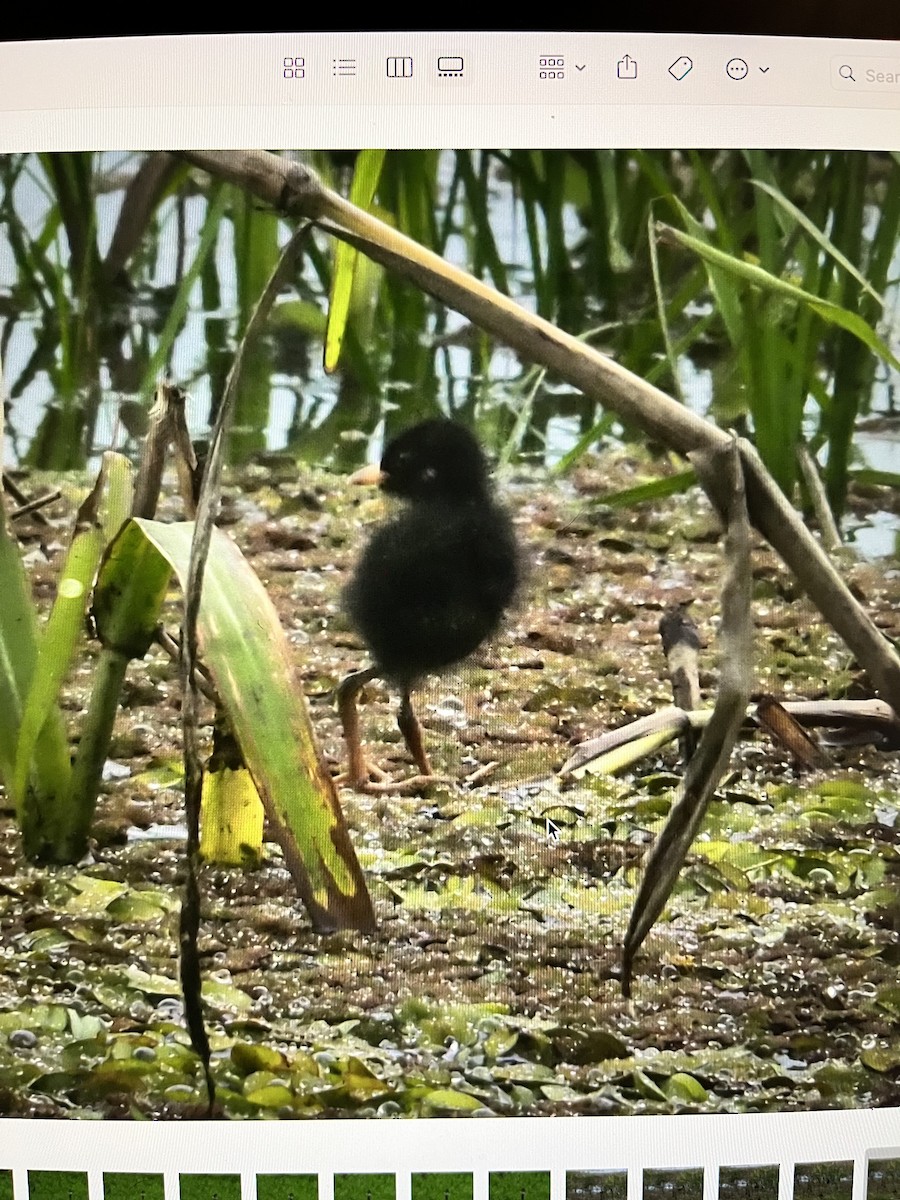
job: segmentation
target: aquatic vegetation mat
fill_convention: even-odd
[[[207,1020],[221,1112],[229,1117],[611,1114],[773,1111],[900,1104],[897,773],[894,756],[865,746],[825,747],[831,765],[805,773],[759,733],[743,740],[662,916],[636,958],[632,1001],[620,994],[621,948],[645,853],[665,821],[682,768],[674,745],[620,777],[560,782],[555,775],[577,741],[671,703],[657,628],[666,607],[689,598],[706,647],[714,645],[721,565],[716,519],[696,491],[613,514],[599,497],[654,474],[642,451],[624,450],[585,464],[564,487],[520,470],[502,487],[531,555],[529,580],[506,632],[462,671],[428,682],[419,701],[427,745],[445,782],[421,796],[340,794],[352,837],[376,906],[376,933],[314,934],[275,844],[267,841],[260,869],[204,867],[201,942]],[[130,669],[88,862],[52,871],[24,866],[10,815],[0,828],[0,1110],[9,1115],[183,1117],[204,1112],[203,1079],[183,1026],[176,962],[178,890],[183,853],[179,695],[174,666],[160,650]],[[363,656],[339,612],[339,589],[382,502],[353,492],[334,474],[248,467],[230,481],[224,520],[272,595],[290,640],[303,647],[303,673],[316,729],[336,771],[344,748],[329,691]],[[865,682],[835,635],[820,623],[773,555],[754,545],[755,692],[814,699],[864,694]],[[373,682],[364,692],[360,713],[371,755],[400,778],[408,772],[388,690]],[[887,635],[897,637],[900,583],[889,571],[846,558],[844,575]],[[36,594],[45,597],[59,550],[44,531],[26,532],[23,553]],[[77,714],[93,663],[90,648],[69,686],[67,709]],[[711,651],[703,649],[700,682],[709,703],[718,671]],[[62,501],[50,518],[68,518]]]

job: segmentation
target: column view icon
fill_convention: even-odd
[[[413,74],[413,59],[408,56],[392,56],[387,58],[386,63],[386,73],[388,78],[411,78]]]

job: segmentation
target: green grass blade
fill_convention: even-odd
[[[604,775],[615,775],[624,771],[676,739],[679,735],[681,728],[673,726],[647,734],[633,741],[618,747],[592,760],[575,774]]]
[[[740,346],[744,340],[744,320],[743,311],[734,287],[727,286],[727,274],[718,260],[697,251],[696,246],[703,246],[704,250],[714,251],[728,263],[732,261],[731,255],[712,246],[708,233],[676,196],[673,201],[686,226],[692,233],[683,233],[678,230],[672,230],[673,234],[681,235],[675,239],[683,245],[689,245],[684,239],[689,239],[690,246],[705,264],[714,301],[733,346]],[[663,240],[661,235],[672,227],[657,222],[654,228],[658,239]]]
[[[22,799],[14,785],[14,766],[25,695],[30,685],[37,656],[38,634],[37,622],[18,548],[7,527],[3,502],[0,494],[0,593],[4,597],[0,609],[0,772],[18,808]]]
[[[21,789],[15,783],[15,764],[26,697],[31,686],[38,657],[39,633],[36,613],[16,540],[9,529],[2,490],[0,489],[0,670],[0,773],[21,819],[29,803],[39,818],[34,825],[40,826],[46,804],[52,808],[67,795],[70,767],[66,732],[60,711],[56,706],[50,711],[36,742],[30,773]],[[0,452],[2,448],[4,409],[2,399],[2,377],[0,373]],[[26,838],[26,853],[31,854],[32,847]]]
[[[73,539],[59,577],[56,597],[47,626],[40,638],[39,651],[23,712],[16,754],[14,793],[24,797],[39,737],[48,718],[59,709],[61,687],[71,667],[84,627],[85,612],[106,540],[106,529],[118,530],[128,513],[132,465],[120,455],[107,453],[94,487],[79,509]],[[110,471],[114,473],[116,481],[111,503],[103,504],[103,496],[108,487]],[[55,824],[65,824],[63,815]]]
[[[509,294],[509,284],[506,270],[499,251],[491,224],[487,189],[482,179],[476,176],[471,157],[471,151],[457,151],[456,164],[471,217],[472,228],[471,235],[474,273],[480,277],[486,269],[496,287],[505,294]]]
[[[324,369],[330,374],[337,368],[351,307],[354,280],[359,252],[347,243],[338,242],[335,252],[331,291],[328,310],[328,320],[324,351]],[[364,150],[358,156],[350,191],[350,202],[366,211],[371,207],[381,174],[386,152],[382,150]]]
[[[158,342],[149,360],[138,390],[139,395],[152,394],[156,384],[170,356],[173,344],[184,323],[194,285],[200,277],[207,258],[214,251],[219,234],[220,224],[228,205],[228,189],[220,185],[212,191],[193,260],[189,268],[180,281]]]
[[[653,501],[684,493],[696,484],[697,478],[694,470],[690,469],[682,472],[647,482],[600,498],[599,503],[605,506],[616,507],[628,507],[642,502]]]
[[[657,235],[670,237],[714,266],[764,292],[785,297],[807,305],[826,321],[849,332],[874,353],[896,370],[900,370],[900,362],[887,345],[857,313],[807,292],[797,286],[775,276],[758,266],[733,256],[673,227],[657,224]]]
[[[213,532],[197,624],[201,652],[289,866],[317,928],[344,926],[370,929],[374,920],[363,876],[351,844],[332,780],[319,755],[302,691],[296,679],[292,654],[269,596],[236,545],[220,529]],[[143,520],[126,525],[126,531],[137,530],[175,570],[183,584],[188,572],[193,523],[167,524]]]
[[[24,796],[38,738],[49,716],[58,705],[60,689],[70,669],[83,630],[85,613],[93,581],[102,551],[102,532],[90,519],[74,537],[60,575],[56,597],[48,624],[40,640],[40,649],[25,704],[19,733],[15,771],[15,795]]]
[[[806,214],[789,200],[779,189],[759,179],[751,179],[750,183],[755,187],[765,192],[780,206],[794,218],[824,252],[832,258],[849,274],[858,282],[861,288],[870,294],[880,307],[884,307],[884,299],[846,255],[842,253]]]
[[[655,205],[651,203],[648,219],[648,238],[651,272],[656,308],[674,391],[679,399],[684,403],[684,397],[678,367],[678,361],[673,342],[660,266],[658,241],[653,235]]]
[[[872,468],[858,468],[848,471],[848,477],[855,482],[865,485],[887,486],[900,490],[900,473],[891,472]]]

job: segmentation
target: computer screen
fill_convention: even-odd
[[[790,1200],[887,1200],[900,1194],[900,1086],[897,748],[900,744],[897,397],[900,380],[900,52],[888,41],[700,34],[337,33],[212,35],[0,43],[0,586],[0,1193],[9,1200],[292,1200]]]

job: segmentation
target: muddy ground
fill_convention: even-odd
[[[202,946],[219,1111],[229,1117],[609,1114],[765,1111],[900,1104],[898,789],[896,757],[872,747],[829,748],[830,768],[804,773],[760,733],[744,739],[668,906],[637,958],[633,1000],[623,999],[618,975],[621,947],[645,853],[665,820],[682,767],[674,744],[617,779],[589,776],[563,786],[554,775],[579,740],[672,703],[657,627],[666,607],[689,600],[702,634],[704,703],[714,701],[720,559],[717,522],[699,491],[624,511],[604,507],[602,497],[659,471],[637,451],[618,451],[587,465],[565,484],[522,471],[502,484],[528,553],[528,581],[502,635],[461,670],[429,681],[416,698],[436,770],[448,778],[422,795],[340,796],[379,917],[378,933],[315,936],[272,843],[258,871],[206,867]],[[89,862],[50,872],[24,866],[11,813],[3,817],[0,854],[0,1111],[12,1115],[180,1118],[204,1113],[201,1075],[182,1026],[175,954],[183,832],[177,670],[159,649],[129,673]],[[289,632],[322,746],[338,771],[343,745],[329,691],[366,656],[340,614],[340,587],[383,501],[335,476],[270,459],[232,481],[222,519],[265,581]],[[793,699],[868,695],[860,670],[771,554],[760,545],[754,555],[755,691]],[[370,754],[400,779],[412,772],[394,722],[396,696],[376,682],[364,691],[361,720]],[[862,564],[845,554],[844,575],[889,637],[900,635],[900,577],[890,564]],[[37,596],[49,600],[72,499],[52,512],[55,529],[23,528],[23,549]],[[94,650],[89,646],[68,695],[74,737],[90,678]]]

